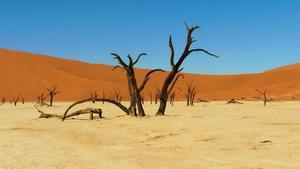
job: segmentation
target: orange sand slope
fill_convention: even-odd
[[[120,90],[123,97],[128,98],[126,77],[122,70],[118,70],[112,71],[112,66],[100,64],[93,64],[41,55],[22,52],[3,49],[0,49],[0,97],[5,97],[10,99],[20,94],[27,100],[35,100],[38,94],[46,90],[47,87],[53,84],[58,84],[58,88],[62,92],[57,96],[57,100],[74,100],[89,97],[90,92],[96,91],[101,95],[104,90],[107,96],[112,96],[115,90]],[[176,99],[179,100],[185,99],[183,93],[178,90],[178,88],[184,89],[187,82],[192,81],[197,86],[198,92],[197,98],[216,100],[223,100],[233,98],[240,98],[253,99],[254,96],[257,96],[255,89],[267,89],[270,97],[274,99],[282,99],[287,100],[300,99],[300,65],[299,63],[256,74],[234,75],[209,75],[185,74],[185,79],[179,82],[176,87]],[[154,93],[155,89],[161,85],[165,77],[166,73],[156,73],[150,81],[144,92],[144,96],[148,101],[150,92]],[[138,81],[141,82],[147,70],[142,69],[138,69],[137,72]]]

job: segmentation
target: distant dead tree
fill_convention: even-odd
[[[186,88],[184,92],[182,89],[178,89],[181,90],[184,94],[187,102],[187,106],[193,106],[194,104],[195,98],[196,92],[197,94],[196,88],[193,84],[193,82],[189,82],[186,86]]]
[[[4,98],[3,96],[1,99],[1,105],[5,104],[6,100],[5,96]]]
[[[149,71],[145,76],[143,81],[140,86],[138,86],[135,74],[134,65],[138,63],[139,59],[143,56],[148,55],[145,53],[140,53],[137,58],[134,62],[130,54],[128,56],[127,54],[128,62],[129,63],[125,63],[123,59],[117,54],[115,53],[111,53],[118,62],[118,65],[114,67],[114,69],[119,68],[123,69],[126,74],[127,79],[128,83],[128,89],[130,97],[130,105],[129,110],[131,115],[134,115],[145,116],[144,108],[143,108],[142,104],[141,93],[145,87],[145,86],[150,79],[151,74],[152,74],[159,71],[164,71],[161,69],[154,69]],[[138,110],[138,113],[136,113],[136,110]]]
[[[120,90],[115,90],[114,93],[113,99],[119,103],[121,103],[122,99],[122,98]]]
[[[152,104],[153,99],[152,92],[149,92],[150,105],[151,104]]]
[[[180,57],[176,63],[174,62],[175,52],[172,41],[172,37],[170,35],[169,42],[169,47],[171,52],[170,57],[170,64],[172,69],[171,70],[167,76],[164,82],[160,91],[160,103],[159,108],[156,114],[157,115],[164,115],[165,113],[166,108],[167,104],[167,99],[178,79],[181,75],[180,73],[183,69],[184,68],[180,68],[185,59],[192,53],[195,52],[203,52],[209,55],[215,57],[219,57],[211,53],[206,50],[200,48],[190,49],[191,45],[197,40],[193,39],[192,33],[196,30],[200,28],[199,26],[194,26],[190,27],[186,24],[187,33],[186,44],[182,53]]]
[[[17,104],[19,101],[21,97],[19,94],[16,98],[13,98],[13,102],[16,107],[17,105]]]
[[[45,101],[47,98],[47,96],[42,92],[41,94],[37,96],[37,103],[41,105],[47,105],[49,104],[45,103]]]
[[[174,91],[170,94],[169,101],[172,106],[174,105],[174,104],[176,93],[176,91]]]
[[[155,93],[155,101],[154,99],[155,103],[156,104],[157,104],[159,99],[160,91],[160,89],[158,88],[156,88]]]
[[[58,94],[62,92],[58,91],[57,90],[57,84],[55,85],[50,86],[52,87],[47,88],[48,94],[48,95],[50,98],[49,97],[50,101],[49,99],[50,103],[50,106],[54,105],[53,104],[54,97]]]
[[[256,90],[261,96],[256,97],[261,100],[263,100],[264,104],[265,107],[267,103],[269,101],[270,101],[267,97],[267,90],[266,89],[263,91],[256,89]]]
[[[98,95],[96,91],[95,92],[91,92],[90,94],[90,98],[91,98],[93,103],[95,103],[96,98],[97,100]]]
[[[23,105],[25,102],[25,101],[24,97],[20,96],[22,97],[20,98]]]

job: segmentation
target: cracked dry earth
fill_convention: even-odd
[[[165,117],[157,117],[153,115],[158,105],[145,104],[145,109],[148,114],[146,118],[137,118],[126,116],[113,105],[99,103],[95,104],[89,103],[79,106],[75,109],[90,107],[103,109],[104,119],[97,119],[90,121],[88,115],[67,120],[63,123],[58,119],[40,119],[31,102],[16,107],[8,104],[0,105],[0,168],[24,169],[28,168],[53,169],[96,169],[100,168],[121,169],[139,169],[143,168],[150,169],[206,169],[210,168],[215,169],[300,169],[300,102],[273,102],[264,107],[261,102],[248,102],[236,105],[228,105],[224,102],[198,103],[192,107],[186,107],[184,102],[176,102],[174,107],[169,106]],[[45,107],[41,109],[61,115],[70,103],[60,102],[54,108]]]

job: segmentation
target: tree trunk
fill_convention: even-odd
[[[53,96],[51,94],[50,99],[50,106],[52,106],[53,102]]]

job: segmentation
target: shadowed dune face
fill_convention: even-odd
[[[122,70],[117,70],[113,71],[111,66],[100,64],[93,64],[41,55],[8,50],[4,49],[0,49],[0,97],[13,98],[20,94],[27,100],[35,100],[38,94],[46,91],[46,88],[53,84],[58,84],[58,90],[63,92],[56,96],[56,99],[61,101],[66,100],[75,100],[88,97],[90,92],[97,91],[99,96],[102,97],[102,91],[105,91],[106,96],[112,96],[115,90],[120,90],[124,98],[128,100],[127,83],[125,75]],[[292,100],[293,98],[300,99],[300,80],[299,76],[300,70],[300,63],[291,65],[257,74],[235,75],[207,75],[185,74],[185,79],[179,82],[175,88],[179,88],[184,89],[187,82],[193,81],[198,91],[198,98],[213,100],[226,100],[232,98],[245,98],[249,100],[258,95],[254,89],[267,89],[269,97],[276,99]],[[145,100],[149,100],[149,92],[154,93],[155,89],[161,85],[167,73],[157,73],[152,78],[144,91]],[[137,69],[137,78],[140,83],[143,79],[143,75],[148,71],[143,69]],[[176,100],[183,100],[185,95],[177,89]]]

